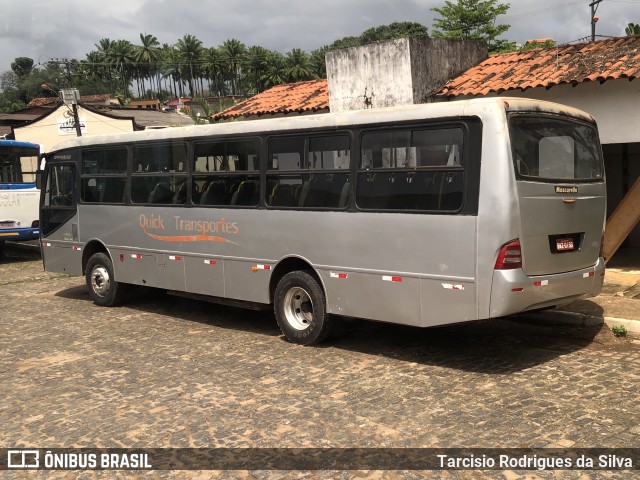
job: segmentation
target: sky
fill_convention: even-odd
[[[444,0],[111,0],[0,0],[0,73],[10,70],[10,64],[17,57],[24,56],[32,58],[36,64],[43,64],[52,58],[84,59],[102,38],[125,39],[139,45],[139,33],[154,34],[161,43],[174,44],[186,34],[193,34],[207,47],[218,46],[230,38],[236,38],[248,46],[257,45],[284,53],[294,48],[301,48],[308,52],[346,36],[357,35],[369,28],[398,21],[420,22],[431,32],[434,18],[439,15],[430,9],[444,5]],[[501,38],[522,43],[528,39],[553,38],[559,43],[571,42],[591,35],[589,0],[501,0],[511,5],[509,11],[498,18],[498,23],[512,26]],[[625,36],[624,28],[629,22],[640,23],[640,0],[602,0],[598,7],[596,35]]]

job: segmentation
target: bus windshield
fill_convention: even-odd
[[[597,181],[603,179],[603,163],[600,152],[597,130],[591,125],[549,116],[534,116],[521,114],[511,116],[510,121],[511,138],[515,168],[518,175],[522,179],[542,181]]]
[[[11,183],[34,183],[38,162],[38,156],[39,152],[38,148],[27,148],[20,146],[11,146],[0,149],[0,183],[8,184]]]

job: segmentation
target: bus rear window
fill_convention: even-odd
[[[552,117],[515,115],[510,118],[510,128],[515,170],[520,178],[533,180],[570,181],[601,180],[603,176],[603,166],[596,129],[590,125]]]

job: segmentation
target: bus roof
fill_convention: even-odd
[[[0,146],[10,147],[33,148],[38,149],[40,148],[38,144],[36,144],[28,142],[17,141],[13,140],[8,140],[0,139]]]
[[[245,135],[274,132],[291,131],[322,128],[344,128],[352,126],[381,123],[398,122],[434,118],[453,118],[461,116],[477,115],[482,111],[488,110],[547,112],[567,115],[590,121],[595,121],[588,113],[572,107],[551,102],[509,97],[485,98],[400,106],[361,110],[354,110],[332,113],[240,121],[175,128],[148,130],[115,134],[78,137],[56,145],[51,151],[56,151],[75,147],[137,141],[154,141],[212,136]]]

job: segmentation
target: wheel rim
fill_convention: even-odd
[[[302,288],[295,287],[289,290],[285,296],[284,301],[284,315],[290,326],[297,330],[304,330],[310,327],[313,317],[313,303],[309,294]]]
[[[92,271],[91,278],[91,286],[94,293],[101,297],[105,297],[108,293],[110,289],[110,277],[107,269],[103,266],[100,265],[95,267]]]

